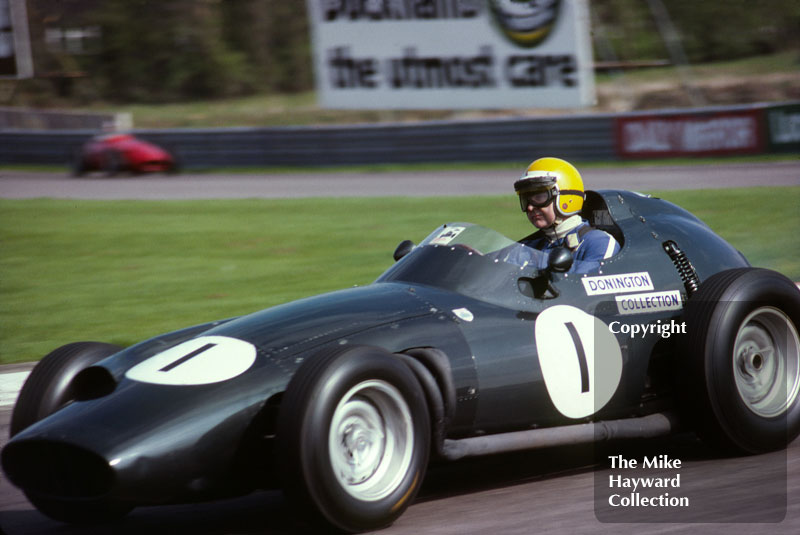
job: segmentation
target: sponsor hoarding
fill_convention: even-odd
[[[618,153],[622,157],[651,157],[713,155],[760,153],[764,150],[764,138],[761,126],[761,110],[753,110],[733,111],[687,115],[634,116],[620,117],[616,119],[616,141]]]
[[[0,78],[30,78],[33,74],[33,68],[28,30],[27,12],[24,0],[0,0]]]
[[[767,117],[767,125],[769,133],[769,143],[771,152],[796,152],[800,151],[800,103],[771,108],[765,112]]]
[[[311,23],[316,81],[320,102],[323,107],[358,109],[555,108],[586,106],[594,103],[595,96],[588,14],[585,0],[306,0]]]

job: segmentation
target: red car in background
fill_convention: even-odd
[[[137,138],[130,134],[117,133],[97,136],[85,143],[79,150],[75,157],[73,164],[73,175],[80,176],[91,171],[101,171],[110,177],[122,172],[136,173],[165,172],[173,173],[178,171],[178,164],[176,158],[166,150],[152,143]]]

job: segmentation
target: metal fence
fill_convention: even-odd
[[[0,107],[0,131],[10,129],[43,130],[87,129],[102,130],[111,130],[130,129],[132,124],[132,118],[130,113],[99,113],[71,112],[10,107]]]
[[[555,155],[576,161],[621,159],[617,137],[618,123],[642,114],[604,114],[539,118],[519,118],[415,123],[295,127],[149,130],[133,130],[137,136],[161,145],[176,154],[185,168],[206,168],[221,167],[374,164],[383,163],[526,161],[537,155]],[[38,131],[0,129],[0,164],[69,164],[82,143],[96,133],[92,130]],[[648,112],[648,117],[705,117],[750,110],[763,114],[775,109],[797,110],[783,106],[761,105],[712,109]]]

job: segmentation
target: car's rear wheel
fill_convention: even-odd
[[[165,149],[169,157],[166,161],[166,174],[177,174],[181,172],[182,166],[182,159],[179,152],[176,148],[168,145]]]
[[[76,177],[80,177],[84,175],[88,171],[88,167],[85,159],[83,155],[82,151],[78,151],[72,158],[71,166],[71,170],[72,176]]]
[[[285,491],[295,504],[314,514],[315,519],[334,528],[350,532],[378,529],[392,523],[412,501],[422,482],[427,465],[430,443],[430,424],[423,392],[413,374],[402,361],[377,347],[337,347],[314,355],[303,363],[293,377],[282,400],[278,425],[278,463],[282,470]]]
[[[683,411],[701,437],[713,445],[737,453],[759,453],[783,448],[800,434],[800,338],[798,334],[800,323],[800,293],[792,281],[777,272],[763,269],[743,268],[719,273],[709,278],[689,301],[685,310],[686,334],[679,342],[678,353],[683,365],[678,367],[677,381],[681,389]]]

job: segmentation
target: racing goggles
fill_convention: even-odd
[[[523,191],[519,192],[519,199],[521,208],[523,212],[527,212],[527,208],[529,205],[537,208],[543,208],[551,204],[554,200],[558,192],[555,188],[548,188],[548,189],[536,191]]]

